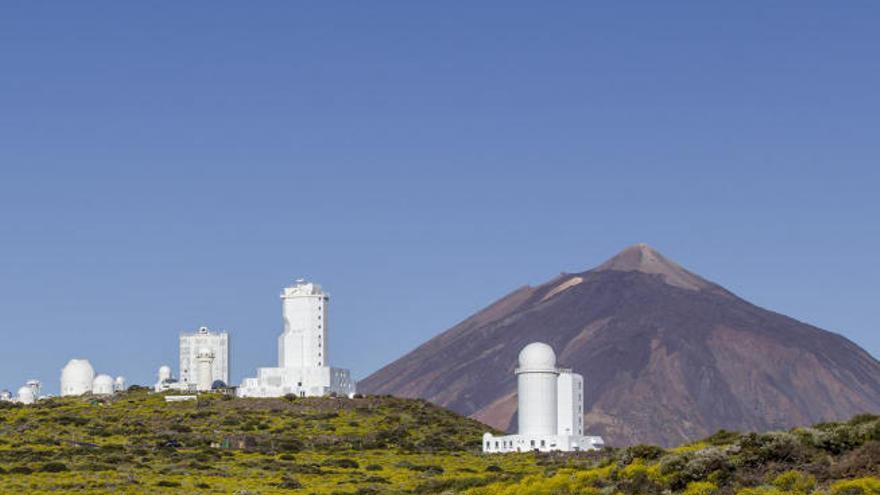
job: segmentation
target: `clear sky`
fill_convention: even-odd
[[[33,376],[57,393],[59,371],[70,357],[88,357],[99,371],[127,375],[133,383],[152,383],[159,364],[176,364],[177,334],[203,324],[233,332],[233,382],[275,363],[281,288],[301,275],[318,281],[331,293],[330,360],[362,377],[520,285],[541,283],[563,271],[579,271],[595,266],[630,244],[641,242],[753,302],[844,335],[880,356],[880,326],[875,312],[880,300],[880,29],[880,3],[875,1],[705,2],[406,2],[3,2],[0,14],[0,387],[14,389]]]

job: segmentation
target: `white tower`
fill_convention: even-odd
[[[114,381],[114,392],[124,392],[126,389],[126,379],[122,376],[117,376]]]
[[[197,368],[197,391],[211,391],[213,381],[212,366],[215,357],[213,352],[209,349],[200,349],[196,356]]]
[[[352,396],[356,389],[349,370],[329,366],[328,353],[328,313],[329,295],[317,284],[300,279],[292,286],[285,288],[281,294],[282,304],[283,331],[278,339],[278,367],[257,368],[257,377],[244,379],[237,391],[239,397],[277,397],[291,394],[304,397],[330,395]]]
[[[92,386],[92,393],[95,395],[113,395],[114,382],[113,378],[109,375],[105,374],[100,374],[94,378]]]
[[[319,285],[299,279],[293,287],[285,288],[281,295],[282,302],[283,332],[279,337],[278,346],[279,351],[278,364],[279,368],[300,368],[323,367],[327,361],[327,322],[329,295],[324,292]]]
[[[91,391],[95,373],[94,369],[87,359],[71,359],[63,369],[61,375],[61,396],[73,396],[80,395]]]
[[[557,435],[557,378],[559,373],[556,367],[556,354],[548,344],[536,342],[526,346],[519,354],[519,366],[516,371],[518,382],[518,426],[520,435]]]

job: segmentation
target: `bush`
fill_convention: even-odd
[[[348,469],[359,469],[359,463],[351,459],[344,458],[342,459],[331,459],[326,461],[321,464],[327,466],[333,466]]]
[[[812,475],[806,474],[796,471],[788,471],[781,474],[774,479],[772,484],[780,490],[797,494],[808,494],[812,492],[816,484],[816,480]]]
[[[651,445],[638,444],[624,449],[622,454],[621,461],[624,464],[628,464],[635,459],[652,460],[660,458],[665,452],[663,448]]]
[[[163,487],[180,487],[181,485],[179,482],[167,480],[161,480],[156,483],[156,486]]]
[[[9,474],[15,474],[28,475],[33,473],[32,469],[26,466],[16,466],[9,469]]]
[[[287,477],[284,477],[278,485],[279,488],[288,489],[298,489],[303,488],[302,483],[295,479]]]
[[[688,484],[686,488],[683,492],[683,495],[712,495],[717,490],[717,486],[714,483],[702,481],[700,482],[693,482]]]
[[[872,477],[864,477],[855,479],[839,481],[831,485],[831,495],[880,495],[880,479]]]
[[[376,464],[370,464],[365,467],[366,472],[367,471],[382,471],[383,469],[384,468],[380,465]]]
[[[49,462],[45,464],[40,468],[41,472],[53,473],[64,472],[69,470],[67,466],[63,463],[59,462]]]

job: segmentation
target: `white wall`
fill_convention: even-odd
[[[210,332],[206,334],[197,332],[193,333],[180,334],[180,356],[179,381],[183,384],[197,384],[198,380],[197,367],[197,355],[200,349],[209,349],[214,355],[211,372],[213,380],[220,380],[229,386],[229,333],[216,333]]]

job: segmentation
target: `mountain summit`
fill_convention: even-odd
[[[516,381],[513,373],[518,351],[529,342],[542,341],[555,347],[560,364],[584,375],[586,400],[585,431],[603,436],[609,444],[656,443],[668,446],[705,436],[721,428],[737,430],[769,430],[850,417],[861,412],[880,412],[880,363],[861,348],[841,336],[751,304],[719,286],[687,270],[643,243],[629,247],[591,271],[563,275],[536,287],[526,286],[514,291],[358,383],[360,392],[424,398],[505,430],[516,422]]]
[[[625,249],[595,269],[595,271],[602,271],[611,270],[627,272],[634,271],[643,273],[660,275],[667,284],[690,290],[699,290],[708,288],[715,285],[688,271],[676,263],[667,259],[661,254],[646,244],[638,244]]]

